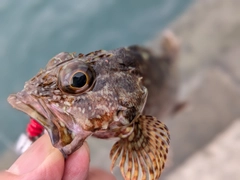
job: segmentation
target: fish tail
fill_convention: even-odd
[[[116,166],[119,166],[122,174],[125,180],[138,180],[143,179],[154,180],[160,177],[161,173],[164,168],[167,157],[170,139],[170,135],[168,129],[165,124],[161,123],[157,118],[150,116],[142,115],[137,118],[134,121],[131,125],[131,128],[127,127],[129,132],[132,132],[127,136],[121,136],[120,140],[115,143],[112,148],[110,153],[110,157],[112,161],[111,170]]]

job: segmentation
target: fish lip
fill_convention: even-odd
[[[10,95],[7,100],[12,107],[16,109],[25,113],[34,119],[44,127],[47,131],[49,135],[53,145],[58,148],[61,147],[62,141],[61,143],[61,138],[59,134],[59,126],[57,126],[50,120],[52,119],[48,119],[49,115],[49,111],[46,111],[40,101],[36,98],[35,97],[24,92],[18,92],[20,93]],[[62,131],[65,127],[67,131],[68,129],[65,125]]]
[[[13,94],[9,95],[8,99],[7,100],[12,107],[16,109],[25,113],[36,120],[45,127],[46,124],[40,123],[45,121],[46,121],[46,117],[37,110],[32,106],[28,103],[27,102],[27,98],[28,100],[30,96],[30,94],[28,98],[22,93],[16,93],[18,94]],[[31,99],[33,99],[32,97]]]

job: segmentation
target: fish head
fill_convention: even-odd
[[[51,138],[53,145],[60,148],[69,144],[74,140],[76,136],[83,140],[91,134],[97,131],[110,131],[115,128],[127,125],[132,122],[135,117],[139,116],[143,109],[147,98],[147,90],[142,84],[142,79],[136,67],[132,62],[135,57],[130,55],[126,56],[128,52],[125,48],[107,52],[108,51],[101,50],[90,53],[86,55],[62,52],[51,59],[43,70],[42,70],[30,80],[26,82],[23,90],[15,94],[11,94],[8,98],[8,102],[15,108],[26,113],[31,117],[35,119],[46,128]],[[78,146],[78,142],[75,142],[74,148]]]

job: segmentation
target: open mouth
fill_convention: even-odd
[[[8,101],[12,106],[12,107],[25,113],[31,117],[39,122],[48,132],[53,145],[56,147],[61,147],[66,145],[70,143],[74,137],[72,131],[67,127],[65,123],[57,118],[41,99],[38,99],[34,97],[23,92],[20,92],[16,94],[12,94],[8,97]]]
[[[8,97],[8,101],[12,106],[12,107],[21,111],[27,114],[31,117],[38,121],[39,123],[45,127],[49,126],[48,125],[46,122],[46,118],[41,114],[37,111],[35,109],[32,105],[28,105],[28,104],[23,102],[27,100],[28,99],[23,100],[24,98],[25,97],[21,98],[22,97],[17,95],[19,94],[12,94]]]

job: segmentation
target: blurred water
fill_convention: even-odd
[[[76,0],[69,1],[61,0],[46,1],[38,0],[24,0],[20,1],[0,0],[0,59],[1,63],[0,70],[0,81],[1,85],[0,92],[0,112],[1,116],[0,127],[0,153],[14,142],[21,132],[23,132],[28,121],[28,117],[22,113],[12,109],[6,101],[9,94],[23,89],[24,82],[36,74],[41,67],[44,67],[48,60],[56,54],[63,51],[72,52],[72,51],[86,53],[93,50],[102,49],[110,49],[133,44],[141,44],[153,37],[180,14],[193,0],[151,0],[153,1],[141,0],[122,1],[106,0],[101,1],[95,0],[84,0],[80,1]]]

